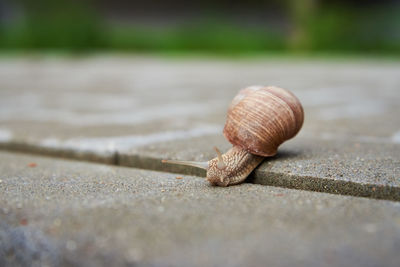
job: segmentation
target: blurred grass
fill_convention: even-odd
[[[359,11],[340,8],[332,8],[330,9],[321,10],[308,21],[307,28],[310,40],[310,50],[319,51],[341,51],[356,52],[360,51],[366,53],[372,52],[400,54],[400,8],[389,9],[389,8],[363,10]]]
[[[224,21],[213,20],[208,22],[198,22],[176,28],[162,29],[147,27],[117,27],[109,31],[108,40],[108,47],[119,50],[134,51],[181,51],[185,52],[192,51],[202,51],[220,53],[218,52],[229,53],[252,51],[264,51],[271,50],[275,51],[284,49],[284,36],[281,34],[258,29],[248,29],[235,26]]]
[[[87,2],[82,3],[61,1],[59,3],[48,0],[39,0],[35,1],[25,0],[18,1],[24,4],[26,11],[24,16],[15,19],[10,23],[2,23],[0,30],[0,48],[7,49],[36,50],[50,49],[73,50],[77,51],[103,47],[107,36],[103,34],[103,26],[100,17],[96,16],[91,10]]]
[[[306,53],[346,53],[394,55],[400,55],[400,9],[386,7],[379,9],[357,9],[338,7],[320,8],[306,15],[297,26],[301,31],[305,42],[293,42],[293,33],[265,27],[243,27],[220,17],[189,22],[184,25],[169,27],[156,27],[132,25],[118,25],[107,23],[91,9],[87,2],[57,2],[46,0],[40,0],[41,4],[36,1],[27,1],[27,12],[25,16],[17,19],[11,24],[0,24],[0,49],[4,51],[34,51],[53,50],[75,52],[112,51],[145,52],[165,52],[169,53],[184,52],[207,52],[221,54],[247,54],[263,52],[274,53],[285,53],[289,52]]]

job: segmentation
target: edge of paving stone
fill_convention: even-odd
[[[71,159],[121,166],[138,168],[142,169],[167,172],[205,177],[207,171],[193,167],[167,164],[163,164],[160,159],[156,158],[139,156],[140,155],[128,155],[130,156],[120,155],[115,151],[105,154],[101,154],[91,151],[79,151],[71,149],[72,150],[61,148],[51,148],[25,143],[15,142],[1,143],[0,141],[0,150],[11,151],[16,152],[33,154],[54,157]]]
[[[385,185],[363,184],[350,181],[337,180],[310,176],[293,175],[285,173],[280,173],[262,170],[262,168],[257,168],[248,179],[250,183],[265,185],[296,189],[344,195],[349,195],[353,196],[396,201],[400,201],[400,188]]]
[[[400,201],[400,188],[391,186],[368,184],[363,184],[349,181],[337,180],[319,177],[295,175],[284,173],[272,172],[264,169],[260,166],[253,171],[246,182],[264,185],[303,190],[354,196],[396,201]],[[159,158],[147,157],[136,155],[120,155],[116,152],[100,155],[94,152],[90,152],[48,148],[24,143],[0,143],[0,149],[25,153],[29,153],[55,157],[89,161],[127,167],[131,167],[149,170],[205,177],[207,171],[192,167],[167,164],[163,164]]]
[[[64,158],[80,160],[92,162],[102,163],[106,164],[117,165],[117,156],[115,152],[111,152],[106,154],[99,154],[95,152],[89,151],[80,151],[64,149],[49,148],[41,146],[25,143],[10,142],[8,143],[0,143],[0,149],[3,150],[25,153],[35,154],[60,158]]]

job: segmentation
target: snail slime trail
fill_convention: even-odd
[[[303,124],[304,118],[304,113],[302,105],[296,96],[288,90],[273,86],[250,86],[240,91],[233,99],[228,109],[226,121],[223,132],[225,138],[234,146],[223,155],[215,146],[217,157],[207,162],[184,161],[168,160],[162,160],[163,163],[167,163],[191,166],[204,169],[208,172],[206,178],[212,185],[222,186],[226,186],[238,184],[244,181],[253,170],[262,162],[264,158],[274,156],[277,152],[279,146],[284,142],[294,137],[300,130]]]

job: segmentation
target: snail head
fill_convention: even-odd
[[[217,154],[217,157],[213,159],[208,162],[209,166],[207,170],[207,174],[206,179],[213,185],[223,186],[227,186],[229,183],[229,179],[227,179],[231,176],[231,172],[229,167],[224,159],[222,153],[217,149],[219,148],[214,147],[215,150]]]

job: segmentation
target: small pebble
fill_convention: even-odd
[[[183,177],[179,176],[177,176],[176,179],[183,179]]]
[[[130,263],[135,263],[141,260],[142,258],[142,252],[136,249],[132,249],[130,250],[129,250],[125,256],[125,257],[129,264]]]
[[[165,208],[161,206],[159,206],[158,209],[159,212],[164,212]]]
[[[76,250],[77,246],[75,241],[69,240],[68,242],[67,240],[66,247],[67,249],[71,251],[72,251]]]
[[[372,224],[365,224],[364,226],[364,230],[369,233],[374,233],[378,230],[377,229],[376,225]]]
[[[57,218],[53,221],[53,225],[57,227],[61,226],[62,222],[59,218]]]
[[[38,165],[36,163],[32,162],[28,164],[28,167],[35,167]]]

